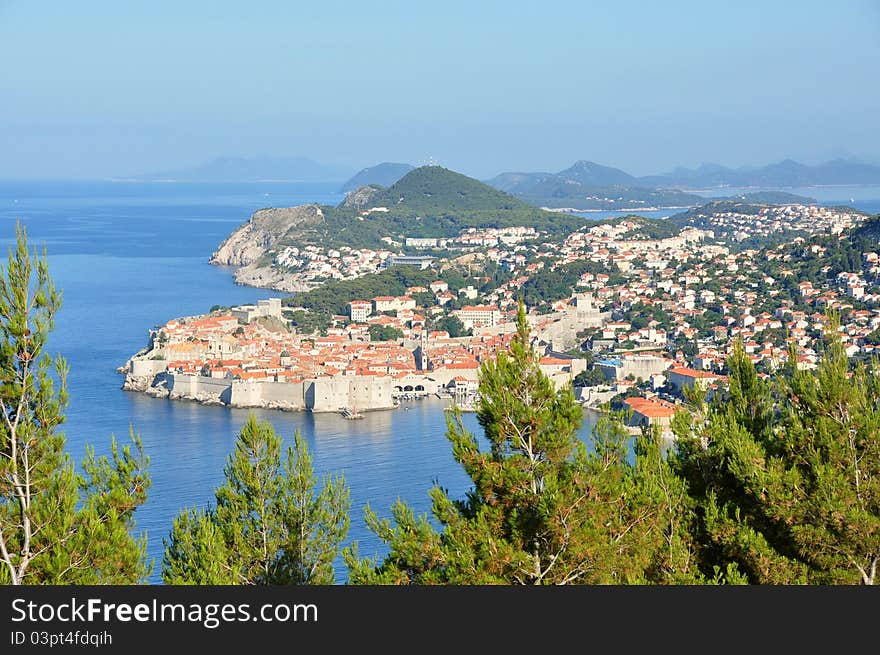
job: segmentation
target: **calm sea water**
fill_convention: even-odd
[[[0,182],[0,245],[13,243],[15,220],[25,223],[31,244],[47,248],[51,273],[65,298],[49,348],[66,356],[70,365],[70,402],[65,429],[71,454],[80,461],[87,443],[106,453],[111,433],[125,439],[130,427],[140,434],[151,460],[152,487],[147,502],[136,514],[138,529],[148,532],[150,556],[156,561],[151,581],[158,583],[163,546],[174,516],[184,507],[203,506],[213,499],[213,489],[222,481],[224,464],[248,411],[156,399],[120,390],[122,379],[114,370],[145,343],[148,328],[173,317],[202,313],[215,304],[241,304],[270,296],[271,292],[233,285],[231,272],[205,263],[222,239],[258,208],[314,202],[335,203],[341,200],[337,185],[116,183]],[[445,435],[443,402],[429,399],[407,404],[408,410],[372,413],[360,421],[346,421],[335,415],[257,411],[258,417],[270,420],[288,440],[298,428],[307,440],[319,475],[343,473],[351,487],[353,506],[349,541],[358,540],[362,554],[384,554],[385,548],[363,524],[363,507],[368,504],[384,517],[397,497],[405,500],[421,513],[431,509],[426,491],[436,482],[460,498],[470,482],[453,459]],[[867,211],[880,211],[880,187],[854,203]],[[586,439],[594,419],[587,413],[581,435]],[[849,201],[850,193],[826,200],[830,205]],[[479,433],[474,416],[465,415],[466,425]],[[337,576],[344,580],[344,567],[338,565]]]

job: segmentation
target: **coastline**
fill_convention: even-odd
[[[686,206],[645,206],[630,208],[631,207],[615,208],[602,208],[580,209],[569,207],[559,208],[541,207],[542,210],[557,213],[574,213],[578,214],[583,213],[621,212],[655,211],[676,210],[686,210],[700,205],[688,205]]]
[[[170,376],[161,373],[153,378],[146,376],[135,376],[125,372],[125,378],[121,387],[123,391],[142,394],[157,399],[171,401],[185,401],[207,406],[224,407],[228,409],[251,409],[274,410],[293,413],[332,414],[341,414],[347,407],[310,407],[297,399],[295,394],[291,393],[287,399],[265,399],[253,393],[253,386],[239,380],[215,381],[210,378],[185,380],[186,384],[176,386]],[[386,404],[361,408],[357,411],[364,413],[394,410],[401,406],[392,402],[390,405]],[[285,389],[284,391],[292,392],[296,389]],[[202,376],[186,376],[193,379]],[[208,390],[199,390],[205,386]],[[182,386],[182,390],[175,387]]]

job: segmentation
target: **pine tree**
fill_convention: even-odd
[[[635,466],[626,461],[629,433],[618,416],[602,417],[593,432],[594,451],[590,453],[576,435],[584,416],[569,384],[557,391],[552,380],[541,372],[536,354],[531,350],[524,308],[520,303],[516,334],[509,351],[481,364],[477,418],[490,447],[482,451],[476,438],[465,428],[458,412],[449,417],[447,433],[454,456],[474,483],[464,500],[452,500],[441,487],[431,490],[434,519],[444,528],[439,533],[426,516],[418,516],[401,500],[392,508],[392,520],[380,519],[368,506],[365,517],[368,525],[390,548],[383,561],[359,558],[357,544],[345,552],[351,582],[365,584],[556,584],[692,580],[687,552],[687,525],[672,518],[688,515],[682,485],[676,486],[667,463],[654,447],[656,434],[644,435]]]
[[[146,536],[134,537],[134,510],[144,502],[150,481],[140,439],[132,434],[132,444],[121,448],[113,437],[110,456],[97,457],[90,447],[83,465],[84,474],[78,474],[65,449],[65,435],[59,431],[68,399],[66,388],[67,364],[60,356],[53,361],[44,350],[62,300],[49,275],[46,255],[29,254],[24,227],[17,226],[17,244],[0,276],[0,474],[0,584],[127,584],[141,582],[152,568],[146,561]],[[58,379],[57,389],[52,374]]]
[[[187,510],[175,519],[171,534],[166,543],[163,577],[168,584],[332,584],[334,580],[333,562],[349,529],[350,492],[341,477],[325,479],[320,490],[316,493],[317,480],[306,444],[297,431],[283,463],[281,456],[282,441],[268,421],[259,422],[252,414],[241,430],[225,468],[225,483],[215,491],[216,505],[207,511]]]
[[[734,583],[742,580],[734,571],[714,572],[707,581],[700,571],[695,555],[696,545],[693,538],[694,509],[685,480],[679,475],[669,457],[669,444],[664,444],[659,428],[644,429],[634,442],[634,463],[626,468],[626,485],[623,492],[627,503],[626,512],[634,526],[630,537],[631,574],[626,582],[666,584],[700,584],[710,581],[721,583]],[[635,523],[633,518],[639,518],[641,522]]]
[[[216,585],[230,585],[239,584],[243,578],[239,561],[230,551],[213,515],[208,512],[191,509],[182,512],[174,519],[170,539],[166,542],[165,558],[163,568],[163,579],[166,584]]]
[[[837,330],[837,319],[831,316],[823,356],[815,372],[798,367],[796,350],[792,346],[786,368],[774,385],[760,380],[740,345],[736,347],[730,359],[730,398],[707,407],[695,417],[681,419],[675,424],[681,443],[677,463],[701,509],[698,527],[703,569],[733,564],[752,582],[766,584],[783,583],[874,584],[880,559],[880,389],[877,362],[851,370]]]

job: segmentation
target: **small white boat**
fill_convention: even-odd
[[[364,418],[364,414],[357,412],[355,408],[343,408],[340,413],[344,419],[351,420],[360,419]]]

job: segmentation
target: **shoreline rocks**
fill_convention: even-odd
[[[256,263],[265,256],[267,252],[294,228],[298,227],[318,224],[325,219],[319,204],[308,204],[294,207],[262,209],[252,214],[248,221],[230,234],[220,245],[208,261],[212,264],[234,266],[245,266]]]
[[[258,288],[295,293],[309,291],[314,286],[291,278],[287,275],[271,267],[262,266],[252,264],[237,268],[233,274],[233,278],[236,284]]]

